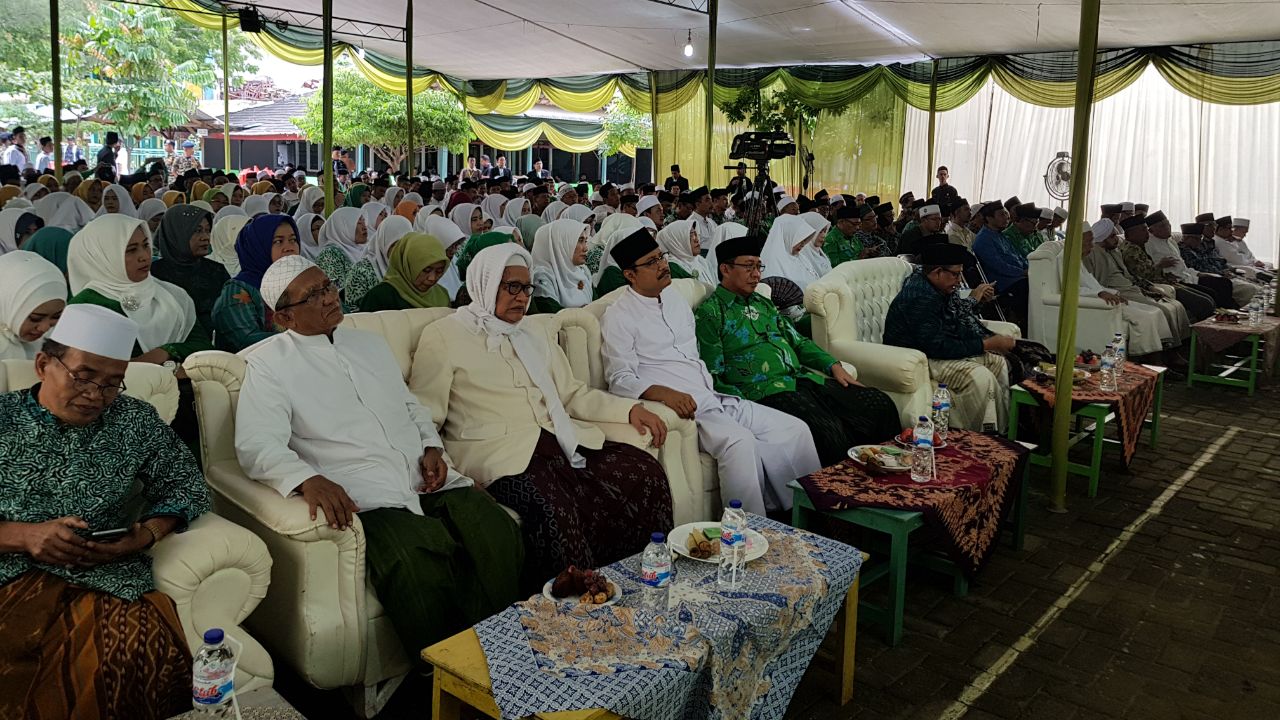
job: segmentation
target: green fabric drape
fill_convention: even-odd
[[[499,149],[511,151],[527,148],[543,136],[557,149],[578,153],[590,152],[596,149],[607,134],[602,126],[598,124],[580,121],[496,115],[483,115],[469,114],[469,120],[472,128],[482,143]],[[635,148],[623,148],[623,153],[634,158]]]

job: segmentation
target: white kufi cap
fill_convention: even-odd
[[[1053,209],[1053,215],[1060,219],[1064,221],[1068,219],[1068,211],[1064,208],[1061,207]]]
[[[1250,221],[1248,218],[1234,217],[1232,224],[1233,227],[1237,227],[1248,228],[1250,225]]]
[[[133,354],[133,348],[138,338],[139,326],[130,318],[97,305],[87,304],[73,304],[66,307],[59,321],[47,337],[54,342],[92,354],[117,360],[129,361]]]
[[[783,194],[778,198],[776,207],[779,212],[791,204],[796,204],[797,201],[789,196]]]
[[[933,204],[929,204],[920,208],[918,212],[918,217],[923,218],[934,215],[939,215],[941,214],[939,205]]]
[[[290,255],[282,257],[271,265],[263,275],[260,286],[260,293],[265,303],[274,311],[279,300],[293,280],[307,270],[316,266],[312,261],[300,255]]]
[[[636,205],[636,211],[637,215],[641,215],[649,210],[653,207],[661,204],[660,200],[655,195],[649,195],[639,199]]]

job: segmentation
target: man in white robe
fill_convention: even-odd
[[[1095,251],[1093,235],[1090,230],[1085,230],[1082,241],[1082,265],[1079,280],[1079,294],[1081,298],[1098,297],[1113,306],[1119,306],[1127,327],[1126,354],[1132,358],[1161,352],[1180,345],[1180,341],[1176,339],[1164,314],[1157,308],[1150,305],[1131,302],[1113,289],[1103,286],[1089,271],[1086,259]]]
[[[688,219],[693,222],[704,249],[713,244],[717,223],[710,217],[714,202],[705,185],[690,192],[689,197],[693,205],[693,210]]]
[[[1118,250],[1119,240],[1115,225],[1109,219],[1103,218],[1093,225],[1092,231],[1094,248],[1083,260],[1084,265],[1101,285],[1110,288],[1130,302],[1142,303],[1160,309],[1179,344],[1190,338],[1190,322],[1185,308],[1173,299],[1166,297],[1151,285],[1135,277],[1128,271]]]
[[[1237,246],[1240,253],[1250,264],[1269,273],[1275,270],[1275,265],[1258,260],[1245,241],[1251,222],[1248,218],[1234,217],[1231,230],[1233,236],[1238,241]]]
[[[237,412],[235,442],[238,459],[248,475],[287,496],[297,493],[307,502],[313,521],[319,509],[334,534],[356,526],[353,517],[358,515],[365,539],[368,576],[411,658],[424,647],[482,620],[518,598],[523,549],[520,530],[499,504],[450,466],[430,413],[404,386],[398,365],[382,337],[375,334],[339,326],[343,317],[336,287],[319,268],[301,256],[291,256],[274,263],[262,277],[262,297],[286,331],[250,349]]]
[[[786,487],[789,482],[822,468],[812,436],[804,421],[771,408],[715,391],[712,379],[700,357],[694,314],[678,290],[671,287],[670,270],[656,242],[642,229],[615,244],[611,253],[630,285],[604,314],[602,325],[605,376],[612,394],[662,402],[682,417],[696,419],[701,449],[717,458],[722,500],[739,499],[747,511],[763,515],[767,509],[788,510],[791,506],[791,491]]]
[[[1219,254],[1226,262],[1230,266],[1246,278],[1252,280],[1256,280],[1258,272],[1261,268],[1260,264],[1256,264],[1251,252],[1247,256],[1242,247],[1243,243],[1235,234],[1234,222],[1231,216],[1216,219],[1216,226],[1214,230],[1214,243]]]

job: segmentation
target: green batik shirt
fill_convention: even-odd
[[[862,251],[862,244],[856,235],[852,237],[847,236],[837,228],[833,226],[826,236],[822,250],[825,252],[833,268],[845,262],[859,259]]]
[[[779,314],[771,301],[755,293],[744,299],[720,285],[695,311],[696,331],[701,357],[713,379],[715,391],[741,397],[753,401],[778,393],[795,391],[797,380],[803,378],[822,385],[826,376],[812,369],[828,370],[837,361],[816,344],[799,333],[788,319]]]
[[[30,389],[0,394],[0,521],[38,523],[66,516],[80,516],[92,530],[116,529],[153,516],[177,517],[180,529],[211,508],[208,493],[201,471],[190,451],[148,403],[125,394],[115,399],[96,422],[83,427],[63,424],[38,403],[39,384]],[[86,569],[39,563],[25,553],[0,553],[0,586],[35,568],[52,574],[74,584],[132,601],[155,589],[149,555],[142,553]]]
[[[1014,224],[1011,223],[1003,232],[1004,237],[1009,241],[1011,245],[1024,259],[1041,244],[1043,238],[1037,230],[1027,234],[1024,234],[1018,231]]]

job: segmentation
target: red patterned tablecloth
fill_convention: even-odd
[[[1092,371],[1089,378],[1073,387],[1072,398],[1073,410],[1093,403],[1107,403],[1116,416],[1123,447],[1123,460],[1127,466],[1136,452],[1143,428],[1143,422],[1153,406],[1159,375],[1156,371],[1136,363],[1126,362],[1115,391],[1105,391],[1100,388],[1099,373]],[[1031,395],[1048,408],[1053,408],[1056,403],[1056,387],[1053,377],[1044,383],[1036,381],[1034,376],[1020,383]]]
[[[1243,320],[1238,323],[1221,323],[1211,318],[1195,323],[1192,327],[1199,342],[1213,352],[1220,352],[1238,343],[1245,341],[1250,335],[1257,334],[1261,335],[1264,342],[1263,370],[1266,377],[1271,377],[1276,366],[1276,360],[1280,352],[1280,317],[1264,316],[1261,326],[1252,326]]]
[[[847,460],[800,479],[800,483],[818,511],[833,511],[867,507],[920,512],[947,539],[950,557],[968,576],[976,573],[984,564],[997,543],[1001,526],[1019,489],[1028,452],[1024,446],[1002,438],[965,430],[951,430],[946,447],[935,452],[936,479],[928,484],[911,481],[909,473],[878,474],[869,472],[860,464]]]

